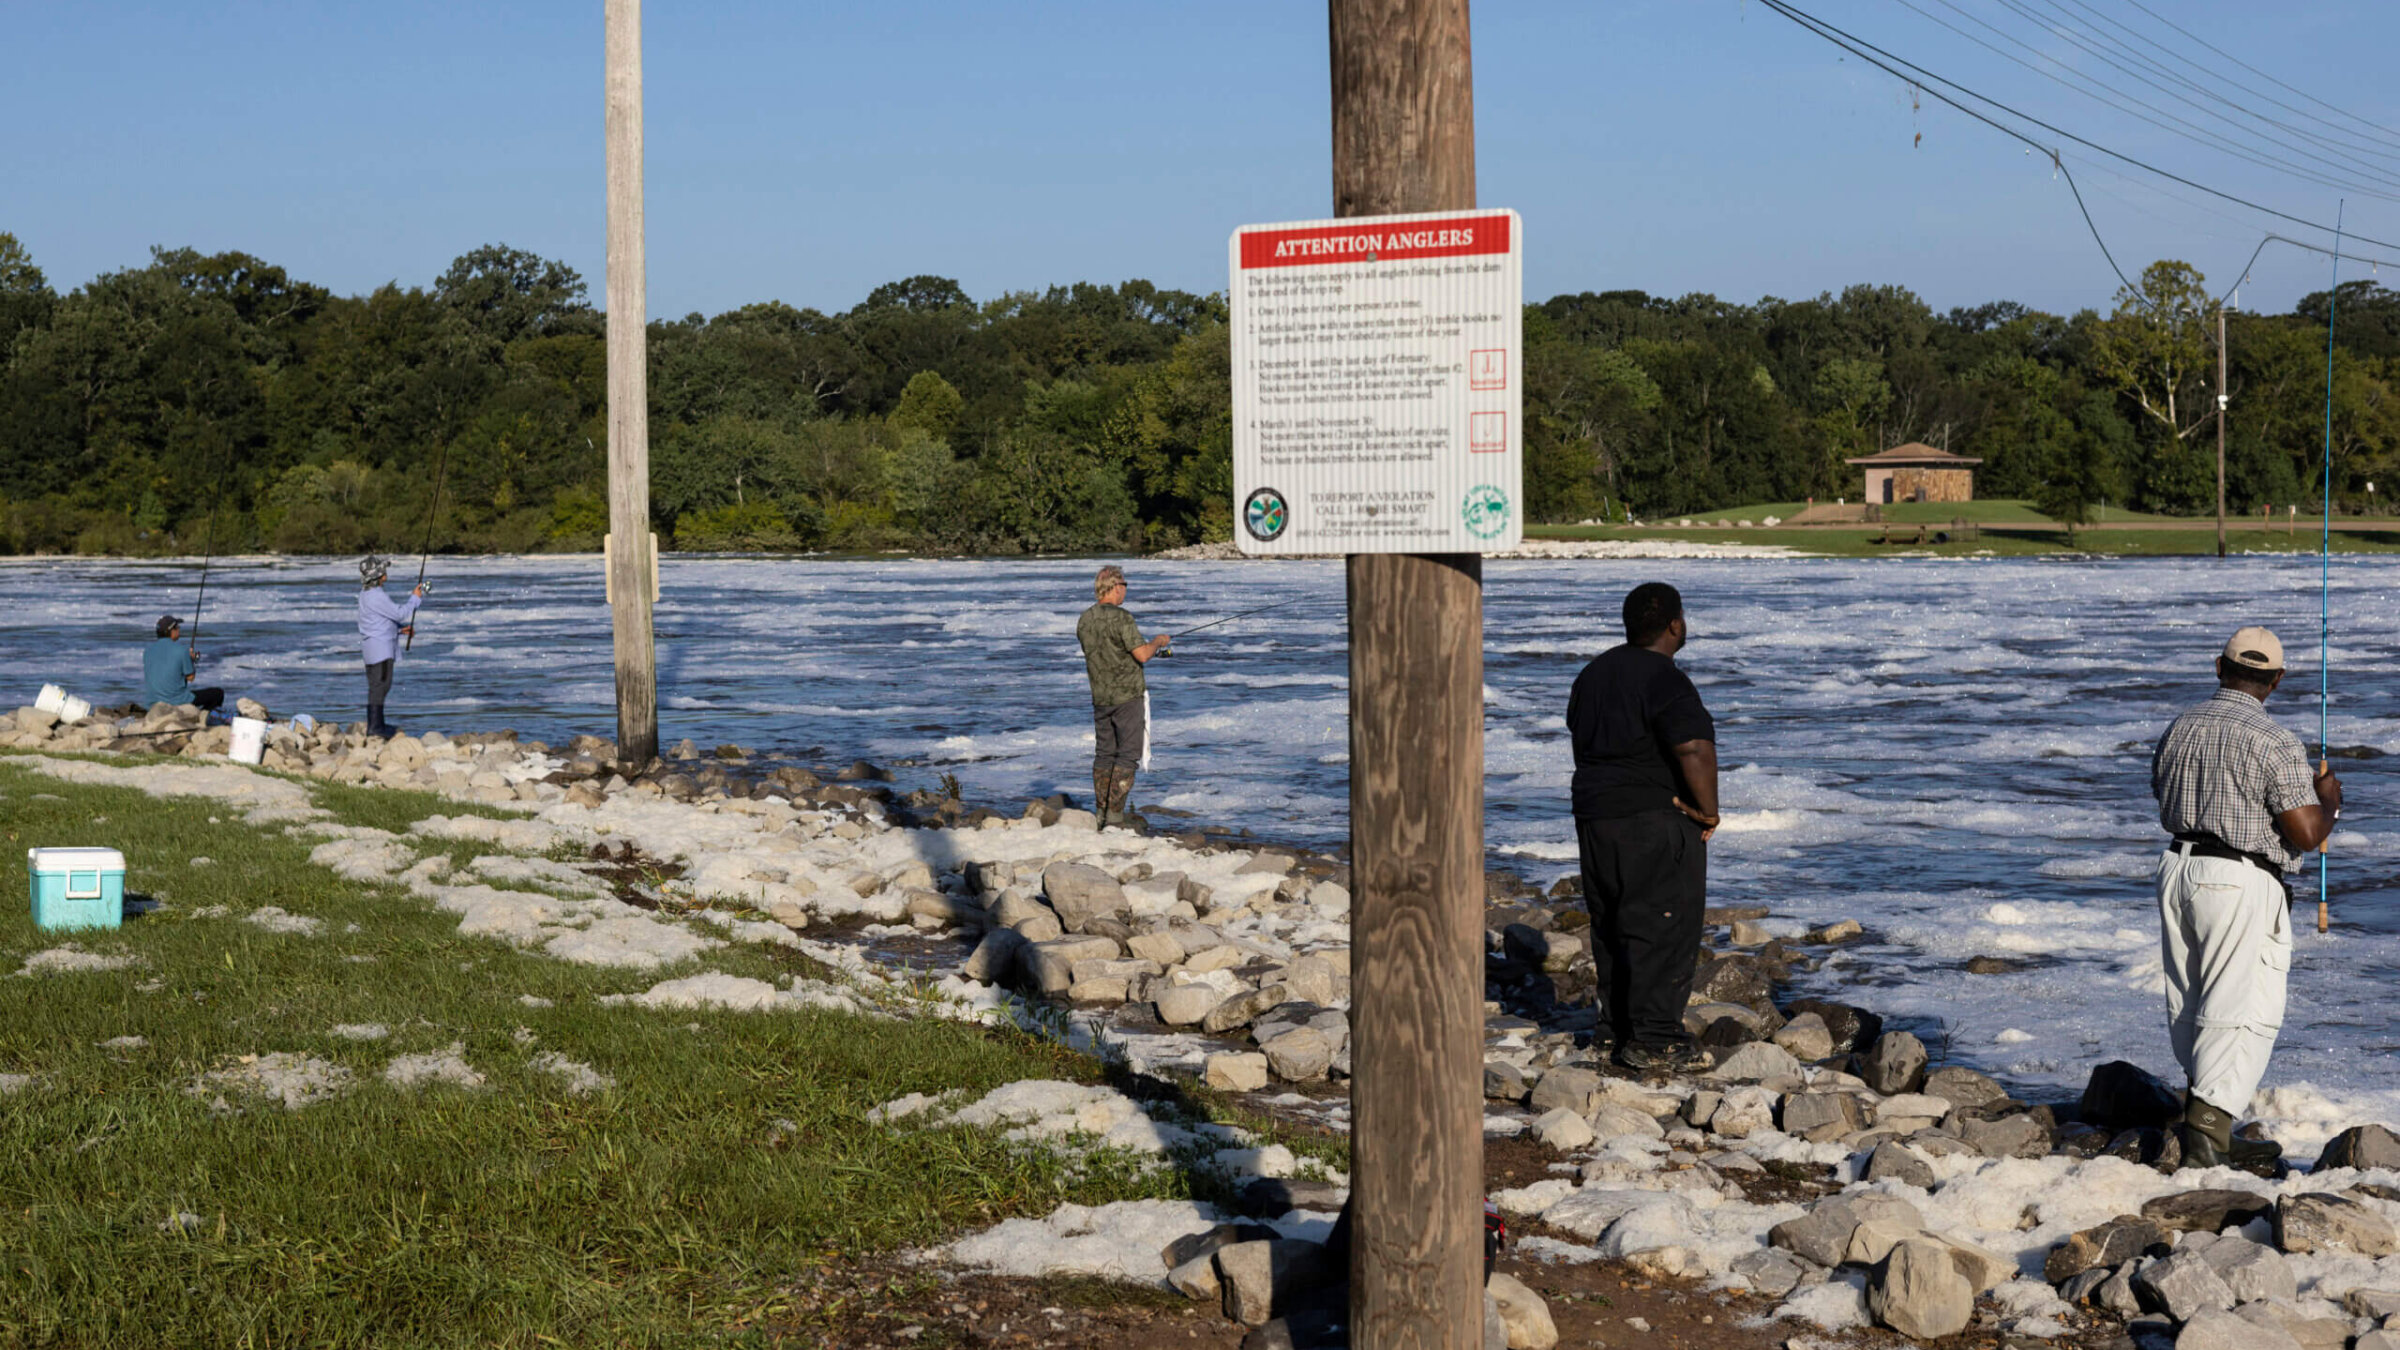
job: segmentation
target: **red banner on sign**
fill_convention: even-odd
[[[1241,236],[1241,265],[1244,269],[1348,263],[1406,261],[1509,252],[1511,219],[1505,212],[1436,218],[1398,223],[1382,222],[1249,232]]]

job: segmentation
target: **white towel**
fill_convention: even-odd
[[[1146,689],[1143,696],[1144,708],[1144,738],[1142,751],[1139,763],[1139,769],[1144,772],[1150,771],[1152,761],[1150,700]]]

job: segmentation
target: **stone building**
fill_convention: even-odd
[[[1913,441],[1871,456],[1848,458],[1847,463],[1864,469],[1863,501],[1872,504],[1904,502],[1963,502],[1973,500],[1973,468],[1982,461],[1978,458],[1960,456]]]

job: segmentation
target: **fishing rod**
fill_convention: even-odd
[[[204,531],[204,545],[203,566],[199,581],[194,614],[187,648],[192,657],[197,657],[197,643],[208,575],[213,558],[213,541],[214,523],[221,507],[225,479],[231,475],[232,445],[229,439],[212,498],[208,521]]]
[[[2337,204],[2337,223],[2334,239],[2332,284],[2328,294],[2328,329],[2321,542],[2320,601],[2320,773],[2329,772],[2330,567],[2330,488],[2331,484],[2335,314],[2337,306],[2342,214],[2347,202]],[[2319,853],[2320,868],[2317,928],[2321,934],[2329,930],[2329,852],[2332,829],[2329,821],[2326,841]]]
[[[1170,634],[1170,640],[1178,639],[1184,636],[1283,606],[1286,602],[1275,602],[1205,623],[1179,633]]]
[[[430,554],[430,546],[436,522],[445,467],[447,444],[445,440],[437,449],[437,471],[421,555],[419,575],[416,584],[418,590],[422,589]],[[404,653],[413,650],[415,621],[412,615],[403,649]]]

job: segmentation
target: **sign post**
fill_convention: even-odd
[[[1481,550],[1516,544],[1521,534],[1520,221],[1509,211],[1475,211],[1473,111],[1467,0],[1329,0],[1334,220],[1244,229],[1231,240],[1237,539],[1247,553],[1348,553],[1352,913],[1352,1216],[1350,1345],[1377,1350],[1471,1350],[1482,1345],[1481,1127],[1483,798]]]
[[[650,534],[646,375],[646,278],[644,244],[643,158],[640,0],[605,0],[605,113],[607,170],[606,359],[610,528],[605,561],[613,628],[618,719],[617,760],[626,774],[639,773],[657,754],[655,649],[653,627],[656,574],[655,550],[643,546]]]

